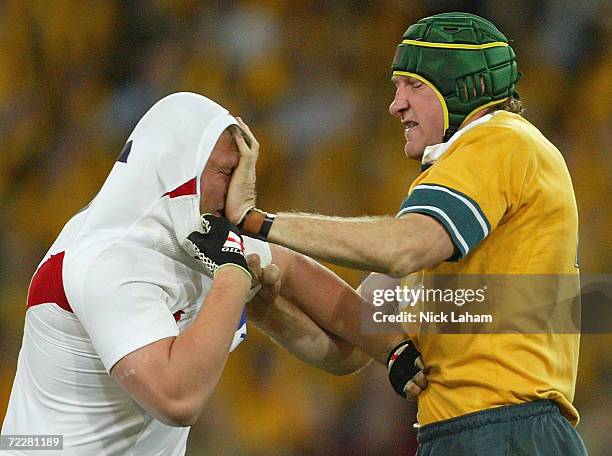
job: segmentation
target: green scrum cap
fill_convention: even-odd
[[[439,14],[425,18],[410,26],[404,34],[402,43],[398,46],[392,65],[393,75],[408,76],[418,79],[432,88],[440,100],[444,113],[445,142],[451,137],[474,112],[482,108],[502,103],[511,96],[518,99],[518,95],[515,91],[515,85],[522,75],[518,70],[513,49],[509,46],[507,38],[490,22],[476,15],[465,13],[454,12]]]

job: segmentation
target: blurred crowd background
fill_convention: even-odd
[[[422,17],[442,11],[465,10],[491,19],[513,42],[524,77],[517,88],[527,109],[526,116],[564,153],[573,179],[580,213],[580,256],[582,273],[611,273],[612,90],[611,3],[597,0],[474,0],[470,1],[328,0],[232,0],[216,1],[170,0],[142,1],[3,0],[0,7],[0,421],[4,415],[22,336],[27,288],[32,273],[65,222],[96,194],[137,120],[157,99],[176,91],[196,91],[217,101],[247,121],[262,145],[258,170],[259,204],[269,210],[299,210],[337,215],[394,214],[419,168],[403,156],[403,128],[387,111],[395,89],[390,81],[390,63],[406,26]],[[248,341],[231,356],[214,400],[190,435],[188,455],[230,455],[379,455],[412,454],[415,447],[415,405],[401,401],[389,388],[383,367],[372,366],[356,376],[334,377],[300,364],[251,328]],[[612,347],[610,335],[583,335],[576,401],[583,418],[579,428],[592,455],[611,454]],[[344,278],[356,287],[363,275],[359,272],[333,267]]]

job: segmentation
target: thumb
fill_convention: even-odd
[[[262,284],[269,285],[274,284],[280,280],[280,270],[276,264],[270,264],[263,269],[262,280]]]

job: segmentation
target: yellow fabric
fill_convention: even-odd
[[[460,192],[474,200],[487,217],[491,233],[458,262],[445,262],[432,269],[424,271],[425,280],[435,274],[540,274],[569,275],[578,282],[578,270],[575,265],[578,230],[578,218],[574,194],[569,174],[561,154],[534,126],[520,116],[506,112],[498,112],[489,120],[472,128],[454,141],[440,159],[413,182],[410,192],[419,184],[437,184]],[[419,423],[426,424],[493,407],[541,399],[555,399],[566,417],[576,426],[579,416],[573,404],[578,360],[579,334],[422,334],[413,337],[426,366],[430,368],[428,377],[429,385],[419,397]],[[410,277],[404,280],[408,287]]]

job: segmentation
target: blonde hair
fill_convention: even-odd
[[[510,97],[502,103],[494,106],[491,108],[491,112],[496,111],[502,110],[522,115],[525,109],[521,101],[513,97]]]

